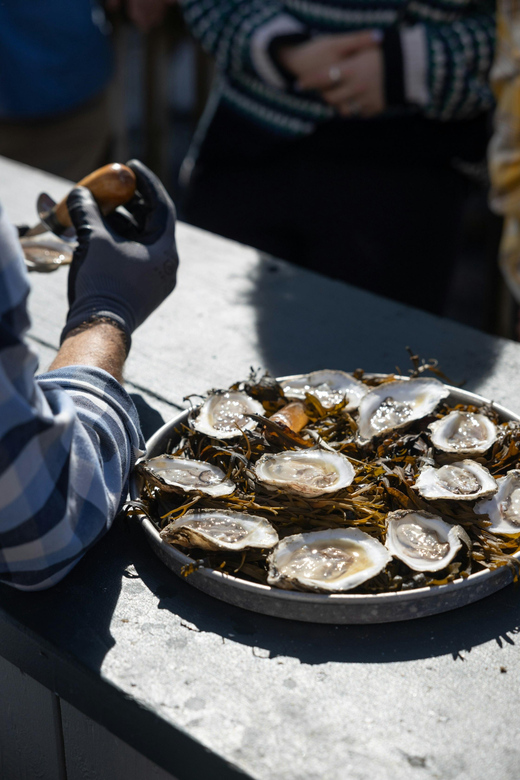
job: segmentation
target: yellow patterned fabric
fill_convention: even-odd
[[[492,187],[490,201],[493,210],[505,216],[505,221],[500,251],[500,266],[510,289],[517,302],[520,303],[520,0],[498,0],[497,29],[497,46],[494,65],[490,74],[497,102],[494,134],[490,146],[490,173]]]

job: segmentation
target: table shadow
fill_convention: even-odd
[[[263,358],[262,363],[273,376],[280,376],[326,368],[336,368],[352,371],[360,367],[370,372],[393,372],[397,368],[407,375],[411,364],[405,348],[409,346],[424,359],[436,358],[443,371],[456,383],[467,381],[466,389],[472,389],[491,373],[501,348],[501,341],[464,325],[414,309],[259,253],[259,261],[250,275],[250,291],[246,302],[255,309],[258,349]]]
[[[517,643],[516,635],[520,633],[520,585],[511,585],[479,602],[445,613],[429,617],[395,623],[367,625],[328,625],[288,620],[262,615],[222,602],[198,590],[189,584],[189,580],[178,577],[158,560],[151,549],[138,544],[136,539],[134,565],[143,582],[159,599],[157,608],[179,616],[197,630],[218,634],[224,639],[262,649],[271,658],[286,656],[298,658],[302,663],[319,664],[331,662],[380,663],[411,660],[446,655],[462,660],[471,649],[486,642],[493,641],[500,645]],[[132,534],[141,533],[140,529],[133,529]]]
[[[44,642],[60,656],[66,655],[77,658],[92,670],[99,670],[108,651],[116,644],[110,629],[113,614],[121,593],[123,579],[134,576],[126,572],[134,556],[131,542],[122,519],[117,517],[109,533],[99,541],[64,579],[49,590],[32,592],[20,592],[6,585],[0,585],[0,610],[15,622]]]

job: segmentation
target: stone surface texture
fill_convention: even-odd
[[[12,664],[16,642],[20,643],[19,666],[181,780],[192,777],[194,751],[175,748],[179,733],[206,749],[207,777],[247,776],[256,780],[434,780],[513,780],[519,776],[520,750],[513,736],[520,731],[520,714],[516,682],[519,678],[520,590],[512,585],[480,602],[446,614],[401,623],[363,626],[323,626],[261,616],[214,600],[173,575],[153,554],[136,522],[118,521],[109,534],[54,591],[33,595],[0,588],[0,622],[9,639],[0,649]],[[280,376],[324,367],[383,372],[408,368],[407,344],[425,358],[435,357],[453,381],[467,380],[466,387],[520,412],[520,346],[405,307],[265,257],[250,249],[181,224],[177,232],[181,263],[177,290],[136,334],[126,373],[129,391],[139,397],[150,431],[184,405],[183,397],[244,378],[252,365]],[[53,357],[65,313],[66,272],[31,276],[32,336],[45,361]],[[37,193],[43,188],[59,199],[68,184],[6,161],[0,161],[0,197],[13,221],[30,222]],[[125,714],[137,704],[135,719]]]

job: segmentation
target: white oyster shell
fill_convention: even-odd
[[[431,441],[436,448],[445,452],[463,455],[470,455],[483,454],[490,448],[497,438],[497,428],[484,414],[458,411],[452,411],[447,415],[428,426],[431,432]]]
[[[281,381],[281,385],[287,398],[304,400],[307,393],[317,398],[325,409],[331,408],[339,404],[346,396],[347,404],[344,408],[349,411],[358,408],[361,398],[368,392],[368,388],[348,373],[337,370],[321,370],[297,376]]]
[[[358,423],[359,429],[359,437],[363,440],[369,440],[374,437],[404,426],[431,413],[442,399],[446,398],[451,391],[438,380],[423,378],[406,380],[397,380],[383,384],[369,391],[360,402]]]
[[[213,497],[231,495],[235,489],[235,485],[231,480],[226,478],[226,474],[216,466],[206,462],[167,455],[163,455],[149,459],[138,464],[138,469],[147,481],[159,487],[166,492],[200,492]]]
[[[288,451],[263,455],[256,464],[255,471],[257,480],[268,487],[277,488],[283,491],[307,497],[313,497],[335,492],[351,484],[355,476],[355,471],[349,460],[339,453],[327,450],[314,448],[306,450]]]
[[[272,550],[268,557],[268,584],[287,589],[335,592],[346,591],[356,587],[380,573],[391,559],[390,554],[380,542],[358,529],[333,529],[293,535],[285,538]]]
[[[487,515],[492,524],[486,528],[494,533],[500,534],[511,535],[520,533],[520,470],[511,470],[503,477],[497,478],[498,490],[492,498],[478,502],[473,509],[477,515]]]
[[[213,510],[209,509],[190,512],[166,526],[161,532],[161,538],[167,541],[181,546],[194,547],[211,550],[221,550],[238,551],[252,548],[271,549],[278,541],[278,534],[271,524],[263,517],[225,510]]]
[[[493,495],[499,486],[488,470],[475,461],[467,459],[442,466],[440,468],[428,467],[422,469],[414,487],[425,499],[444,499],[468,501]]]
[[[385,544],[390,553],[405,563],[413,570],[419,572],[440,570],[446,567],[453,559],[462,545],[462,539],[467,536],[461,527],[451,525],[438,516],[422,511],[415,511],[399,510],[388,514],[386,519],[387,529],[387,536]]]
[[[263,406],[257,401],[241,391],[229,391],[222,393],[215,393],[209,396],[200,408],[198,415],[192,422],[193,427],[200,432],[217,439],[229,439],[239,437],[243,430],[253,430],[258,423],[247,415],[252,414],[263,415],[264,411]]]

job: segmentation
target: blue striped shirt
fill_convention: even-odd
[[[0,205],[0,580],[23,590],[43,589],[59,581],[109,528],[126,495],[129,472],[144,446],[136,410],[130,397],[113,377],[101,369],[81,366],[63,368],[35,377],[37,358],[23,337],[30,325],[26,307],[29,283],[16,233],[8,223]]]

